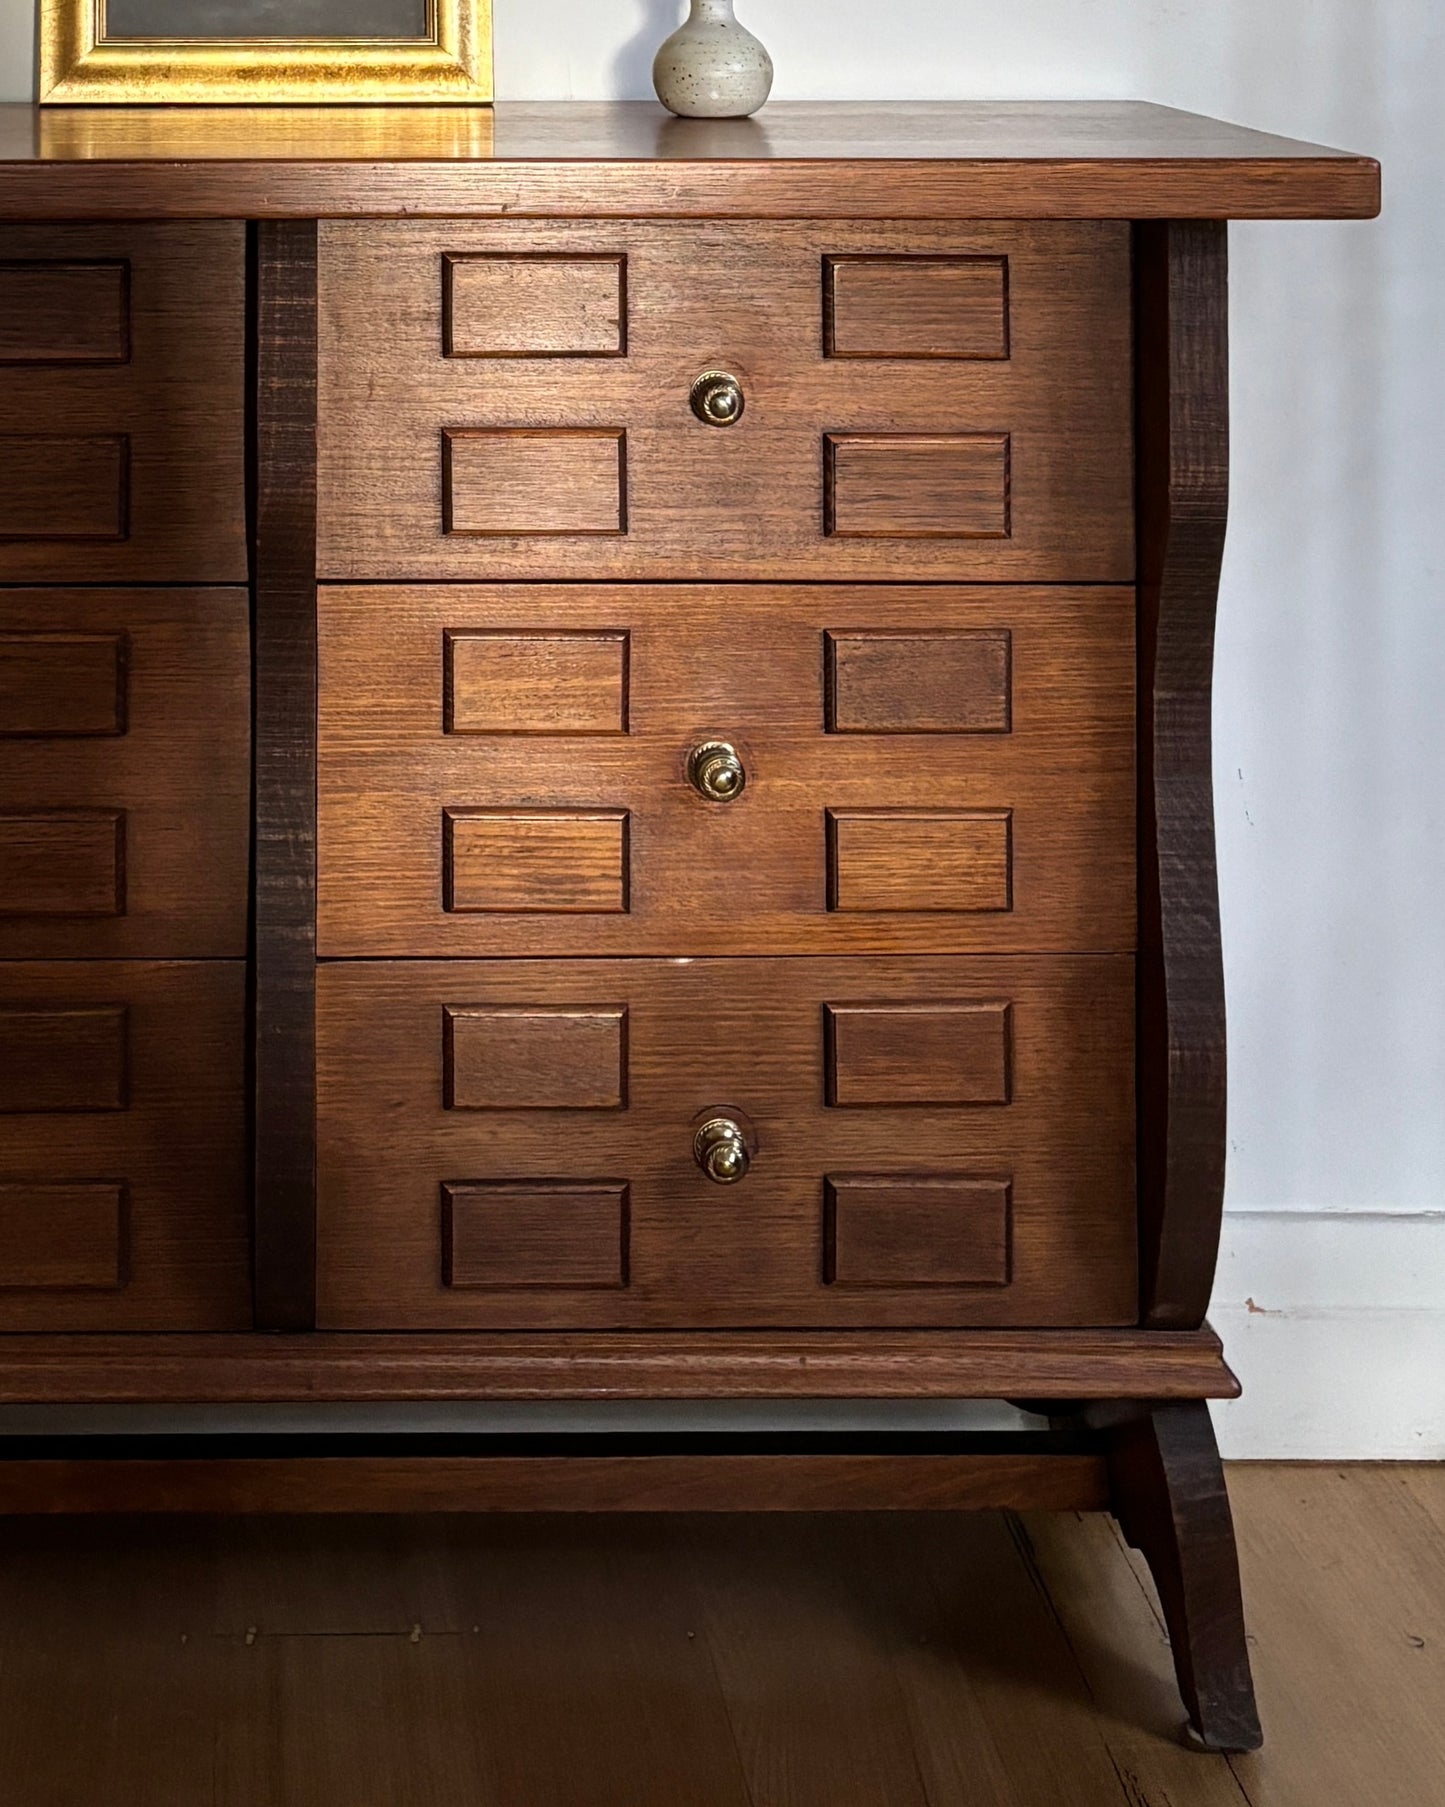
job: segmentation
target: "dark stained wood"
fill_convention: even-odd
[[[619,632],[571,633],[513,633],[498,631],[448,633],[445,637],[445,731],[451,734],[494,733],[569,735],[626,733],[628,724],[628,634]]]
[[[1007,630],[963,632],[893,632],[829,633],[826,637],[826,727],[833,733],[1008,733],[1011,725],[1011,638]]]
[[[451,1004],[444,1007],[444,1102],[451,1110],[566,1109],[620,1109],[625,1104],[627,1079],[626,1010],[620,1007],[571,1008],[535,1006],[500,1008]]]
[[[927,1179],[857,1176],[830,1178],[825,1184],[826,1205],[824,1275],[827,1284],[848,1287],[897,1286],[1001,1286],[1009,1284],[1010,1186],[1007,1181],[939,1176]]]
[[[901,1452],[869,1455],[549,1456],[314,1458],[299,1456],[150,1460],[8,1459],[0,1463],[0,1514],[416,1513],[817,1512],[1029,1510],[1101,1510],[1109,1499],[1103,1459],[1087,1454],[917,1455]]]
[[[1005,257],[930,258],[902,255],[893,257],[830,257],[825,264],[824,327],[825,352],[830,357],[1000,359],[1009,356],[1008,263]]]
[[[1005,1105],[1011,1098],[1011,1043],[1010,1004],[1006,1001],[830,1005],[824,1010],[827,1103],[840,1107],[904,1105]]]
[[[7,1337],[0,1341],[0,1402],[178,1403],[361,1402],[592,1399],[1002,1398],[1009,1394],[1087,1401],[1105,1398],[1235,1398],[1240,1391],[1213,1332],[982,1330],[952,1331],[585,1334],[446,1334],[165,1337]]]
[[[591,586],[321,587],[320,948],[323,957],[486,955],[1127,951],[1136,941],[1133,590],[888,586]],[[823,727],[828,637],[897,633],[1011,639],[1014,718],[1009,734],[831,734]],[[627,735],[444,734],[444,661],[448,634],[542,635],[629,635]],[[507,844],[499,811],[538,816],[540,807],[593,817],[624,808],[628,813],[628,912],[496,914],[445,910],[443,811],[481,811],[493,851]],[[827,810],[847,809],[849,848],[871,837],[878,854],[866,871],[853,861],[854,891],[866,875],[872,909],[828,909]],[[717,738],[736,745],[748,776],[743,796],[726,806],[704,800],[686,777],[690,749]],[[541,719],[511,651],[491,671],[498,685],[523,684],[517,724]],[[1012,909],[1002,908],[999,810],[1012,814]],[[918,825],[858,813],[880,809],[932,817],[949,810],[982,813],[982,823],[927,819]],[[993,864],[981,872],[959,853],[962,829],[987,836]],[[469,862],[481,890],[517,872]],[[579,846],[574,884],[597,865]],[[605,901],[619,896],[613,856]],[[462,839],[478,845],[481,823],[470,822]],[[488,669],[480,642],[472,666]]]
[[[1215,616],[1227,520],[1229,472],[1227,231],[1223,224],[1187,223],[1138,228],[1140,555],[1140,924],[1139,1019],[1141,1276],[1141,1321],[1157,1328],[1188,1329],[1203,1322],[1212,1290],[1223,1207],[1226,1146],[1226,1028],[1214,832],[1211,724]]]
[[[617,1288],[627,1285],[629,1252],[628,1187],[624,1182],[571,1183],[536,1181],[443,1185],[443,1281],[448,1287],[461,1290],[535,1288],[567,1291]]]
[[[1204,1402],[1177,1402],[1139,1407],[1099,1407],[1085,1415],[1090,1422],[1108,1428],[1108,1461],[1113,1509],[1130,1544],[1144,1554],[1153,1575],[1171,1640],[1180,1688],[1195,1736],[1207,1750],[1248,1753],[1262,1744],[1247,1647],[1232,1515],[1208,1408]]]
[[[1124,955],[1064,958],[748,959],[325,963],[318,977],[320,1320],[328,1330],[901,1326],[1123,1324],[1136,1318],[1137,1268],[1133,1196],[1132,960]],[[441,1186],[523,1181],[630,1184],[629,1284],[606,1292],[579,1289],[458,1291],[443,1284],[438,1205]],[[1008,1286],[830,1288],[824,1281],[825,1184],[854,1176],[892,1176],[905,1183],[976,1178],[1012,1183],[1012,1261]],[[576,1013],[628,1010],[627,1107],[616,1111],[517,1108],[477,1115],[444,1108],[444,1010],[561,1008]],[[989,1050],[973,1063],[967,1046],[951,1060],[943,1031],[887,1035],[875,1020],[842,1044],[842,1094],[879,1098],[869,1109],[840,1109],[825,1103],[824,1017],[861,1005],[873,1011],[982,1004]],[[729,1189],[710,1183],[693,1161],[694,1131],[719,1111],[740,1113],[756,1143],[748,1177]],[[1015,1102],[953,1103],[991,1058],[981,1090],[997,1101],[1003,1005],[1008,1007]]]
[[[865,914],[881,912],[960,914],[1008,912],[1013,902],[1012,813],[1008,809],[931,811],[887,810],[828,810],[827,817],[829,869],[828,902],[830,910]]]
[[[1135,574],[1131,447],[1131,283],[1128,228],[1120,223],[918,224],[415,219],[321,224],[321,574],[329,580],[534,580],[919,579],[1131,583]],[[823,258],[904,253],[1008,257],[1015,347],[1009,361],[840,361],[823,355]],[[633,330],[627,357],[597,360],[445,358],[441,259],[498,252],[626,257]],[[746,410],[726,431],[697,420],[687,402],[694,377],[714,367],[737,375]]]
[[[244,1142],[244,970],[241,962],[71,961],[48,963],[0,962],[0,1105],[0,1332],[238,1331],[250,1325]],[[64,1387],[67,1337],[53,1347]],[[10,1057],[29,1063],[17,1073],[7,1070]]]
[[[130,440],[128,435],[41,434],[0,432],[0,542],[42,543],[123,541],[129,537]]]
[[[598,357],[626,355],[626,259],[619,256],[515,256],[498,253],[444,259],[444,331],[446,355],[454,357]]]
[[[130,355],[129,264],[125,259],[66,262],[0,260],[0,365],[39,363],[101,365],[125,362]]]
[[[501,104],[494,110],[464,107],[0,108],[0,214],[49,218],[400,215],[727,215],[786,218],[1248,218],[1373,217],[1380,208],[1380,170],[1372,160],[1141,102],[914,102],[773,103],[761,121],[679,121],[649,103]]]
[[[0,589],[0,731],[8,731],[0,767],[0,814],[20,813],[39,826],[43,812],[88,825],[82,838],[36,850],[40,877],[57,894],[49,910],[0,901],[0,958],[242,957],[247,939],[250,791],[250,648],[248,599],[241,589],[39,589]],[[55,911],[88,871],[92,913],[82,916]]]
[[[105,1004],[90,1006],[0,1006],[0,1114],[124,1110],[128,1101],[128,1016],[123,1005]]]
[[[316,658],[317,226],[307,221],[262,222],[255,227],[256,380],[254,545],[255,753],[253,1024],[254,1103],[253,1144],[255,1315],[260,1330],[304,1330],[315,1322],[315,1248]]]
[[[77,808],[14,810],[0,814],[0,924],[11,918],[23,924],[122,917],[126,912],[126,812],[118,810]]]
[[[90,347],[105,358],[30,356],[0,367],[0,583],[242,583],[247,579],[244,450],[245,229],[235,220],[196,224],[0,225],[0,271],[24,267],[26,290],[74,283],[77,269],[102,272],[106,293]],[[78,352],[88,343],[75,319],[67,327],[51,307],[16,325],[18,352],[28,336],[49,334]],[[125,298],[125,336],[117,337],[117,282]],[[69,308],[84,306],[84,295],[71,289]]]

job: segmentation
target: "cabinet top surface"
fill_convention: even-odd
[[[645,102],[387,108],[47,108],[0,105],[0,218],[317,217],[509,213],[876,217],[1126,217],[1361,218],[1379,211],[1379,167],[1370,159],[1142,102],[1021,102],[774,103],[754,120],[680,121]]]

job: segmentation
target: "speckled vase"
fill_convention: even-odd
[[[689,19],[663,43],[655,59],[653,77],[659,100],[675,115],[691,118],[741,118],[757,111],[766,102],[773,83],[773,62],[763,44],[735,19],[733,0],[692,0]]]

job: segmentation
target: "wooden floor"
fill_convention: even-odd
[[[1267,1751],[1235,1762],[1192,1754],[1173,1742],[1180,1713],[1152,1590],[1107,1519],[1079,1517],[30,1521],[0,1525],[0,1800],[8,1807],[1096,1807],[1445,1807],[1445,1468],[1236,1467],[1232,1473]]]

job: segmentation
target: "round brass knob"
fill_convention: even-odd
[[[717,1117],[703,1124],[696,1132],[693,1148],[695,1160],[706,1176],[715,1183],[723,1185],[735,1184],[745,1178],[750,1168],[750,1156],[742,1128],[731,1118]]]
[[[746,785],[746,772],[736,749],[728,743],[708,742],[696,747],[689,757],[688,770],[689,780],[700,795],[711,801],[722,803],[731,802],[741,795]]]
[[[738,378],[730,373],[715,370],[702,373],[693,383],[689,398],[692,411],[701,422],[714,427],[731,427],[742,417],[746,404],[741,384]]]

